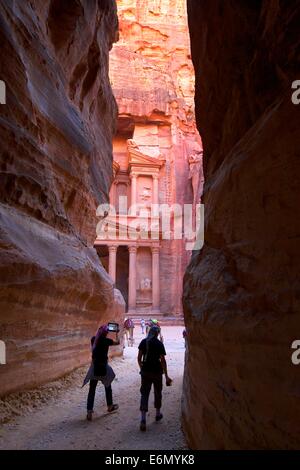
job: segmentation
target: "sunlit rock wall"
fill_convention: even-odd
[[[112,152],[111,143],[117,112],[108,77],[108,53],[117,35],[117,17],[115,1],[77,0],[17,1],[3,0],[0,5],[1,45],[0,78],[5,81],[7,88],[7,104],[0,107],[1,175],[0,238],[1,250],[0,273],[0,339],[5,341],[7,349],[7,365],[0,366],[0,394],[35,385],[54,378],[86,362],[89,357],[89,338],[99,324],[116,315],[116,320],[122,320],[123,299],[113,292],[112,282],[101,265],[92,245],[95,238],[96,208],[99,203],[107,201],[112,177]]]
[[[186,0],[117,0],[120,29],[119,41],[114,45],[110,58],[110,76],[112,86],[119,108],[118,138],[121,146],[121,139],[134,138],[142,151],[153,156],[162,155],[166,160],[159,183],[159,202],[167,204],[187,204],[192,202],[193,198],[188,159],[193,152],[196,143],[202,144],[195,125],[194,103],[194,75],[190,52],[186,4]],[[160,260],[161,300],[161,312],[171,315],[182,315],[182,278],[190,256],[181,240],[170,241],[166,240],[161,243]]]
[[[300,78],[298,28],[300,15],[299,2],[233,2],[188,0],[192,53],[196,74],[196,105],[197,123],[203,139],[204,163],[205,245],[201,252],[195,255],[187,270],[184,283],[184,307],[188,333],[188,350],[184,383],[183,410],[184,428],[190,447],[202,449],[279,448],[300,448],[300,369],[291,362],[291,342],[299,338],[300,324],[299,305],[300,293],[299,207],[300,195],[299,158],[300,140],[299,127],[300,107],[291,103],[292,81]]]

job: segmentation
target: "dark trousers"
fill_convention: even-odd
[[[141,389],[140,387],[141,396],[140,411],[148,412],[148,407],[149,397],[152,385],[153,383],[154,389],[154,406],[157,410],[161,408],[162,400],[162,389],[163,387],[162,374],[155,374],[141,371]]]
[[[87,400],[87,410],[89,411],[93,411],[95,395],[96,389],[98,382],[97,380],[90,380],[88,397]],[[107,387],[105,387],[105,391],[107,406],[111,406],[113,404],[112,393],[112,389],[111,385]]]

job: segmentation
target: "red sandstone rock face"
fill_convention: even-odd
[[[189,178],[189,167],[188,158],[193,152],[195,142],[201,142],[196,128],[194,110],[194,74],[191,59],[187,21],[186,0],[117,0],[120,34],[119,42],[114,45],[110,58],[110,78],[119,109],[118,140],[116,147],[120,148],[120,156],[115,151],[115,158],[123,158],[121,154],[127,151],[122,148],[122,140],[133,137],[138,144],[141,151],[157,156],[159,152],[166,160],[159,183],[159,202],[167,204],[180,203],[191,203],[193,199],[192,187]],[[181,294],[183,274],[190,258],[190,252],[186,251],[182,241],[162,241],[160,254],[161,312],[171,315],[182,314]]]
[[[205,179],[204,199],[206,219],[204,249],[194,257],[187,270],[184,285],[184,307],[188,333],[188,348],[184,386],[183,419],[185,432],[190,446],[198,449],[261,448],[300,448],[300,369],[291,364],[291,342],[299,337],[300,326],[299,307],[299,203],[300,199],[299,158],[299,108],[291,103],[291,82],[299,78],[298,45],[299,2],[233,2],[188,0],[193,59],[196,69],[196,108],[198,125],[203,139]]]
[[[120,39],[113,49],[110,60],[110,73],[113,89],[119,105],[119,114],[125,114],[142,117],[149,117],[153,113],[161,113],[166,117],[177,114],[183,120],[182,125],[193,127],[194,123],[194,76],[192,63],[190,57],[190,48],[187,24],[187,16],[185,0],[167,0],[160,2],[153,0],[144,1],[128,0],[117,0],[120,29]]]
[[[0,394],[50,380],[86,362],[89,355],[89,337],[100,322],[110,319],[115,308],[115,320],[121,320],[124,302],[117,294],[115,305],[112,282],[101,265],[92,244],[95,238],[96,216],[96,205],[107,200],[112,176],[112,159],[111,142],[117,111],[108,78],[108,53],[116,37],[117,27],[116,7],[113,1],[35,0],[30,2],[1,1],[1,50],[2,54],[0,77],[7,84],[7,105],[1,105],[1,197],[0,216],[1,220],[0,307],[0,339],[7,343],[7,366],[0,366]]]

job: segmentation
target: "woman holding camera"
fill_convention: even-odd
[[[92,363],[84,382],[84,386],[89,380],[89,391],[87,401],[87,420],[91,421],[93,412],[94,403],[96,388],[99,380],[102,382],[105,388],[106,401],[109,413],[118,409],[118,404],[113,404],[112,393],[112,389],[111,384],[115,377],[114,371],[108,364],[108,350],[110,346],[119,345],[120,343],[118,336],[118,331],[116,331],[116,341],[106,337],[108,336],[109,330],[108,325],[102,325],[98,330],[96,335],[91,339],[92,351]]]

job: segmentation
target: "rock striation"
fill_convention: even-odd
[[[114,289],[111,281],[92,246],[96,235],[96,207],[107,200],[112,179],[112,152],[111,143],[117,115],[117,109],[108,78],[108,53],[117,37],[118,22],[115,1],[81,0],[7,1],[0,4],[1,38],[0,78],[6,83],[7,104],[0,107],[1,118],[0,129],[1,136],[0,235],[1,254],[0,271],[0,339],[6,342],[7,364],[0,367],[0,395],[26,387],[30,387],[55,378],[87,362],[89,355],[89,338],[99,323],[109,320],[113,314],[120,322],[124,311],[124,301]]]
[[[300,187],[299,154],[300,143],[299,126],[300,108],[291,103],[291,84],[300,77],[298,28],[300,11],[298,2],[233,2],[188,0],[188,8],[192,55],[196,76],[196,116],[204,147],[204,164],[205,244],[202,250],[194,255],[185,275],[183,300],[188,336],[183,402],[183,423],[189,446],[199,449],[300,448],[300,369],[291,363],[291,343],[300,336],[299,294],[300,290],[299,216]]]

